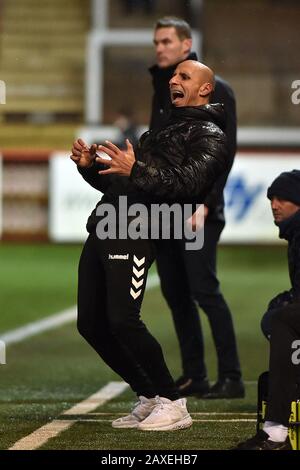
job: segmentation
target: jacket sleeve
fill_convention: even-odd
[[[293,261],[294,265],[294,269],[292,283],[292,288],[290,292],[291,292],[293,298],[292,302],[300,302],[300,237],[298,234],[295,243],[296,243],[295,256]]]
[[[226,171],[227,172],[221,174],[206,197],[203,202],[205,206],[206,206],[211,210],[213,211],[218,205],[222,199],[223,193],[224,188],[228,177],[228,172]]]
[[[78,171],[86,182],[88,183],[94,188],[104,193],[108,187],[111,183],[111,175],[101,175],[97,172],[106,168],[103,164],[100,164],[95,161],[91,167],[85,168],[77,166]]]
[[[293,250],[294,255],[293,256],[293,266],[294,264],[293,272],[291,280],[292,284],[292,288],[279,294],[271,300],[268,306],[268,309],[283,307],[289,304],[294,303],[300,303],[300,236],[297,236],[295,243],[296,245],[295,250]]]
[[[219,131],[207,133],[203,136],[203,130],[196,129],[191,134],[185,145],[187,158],[183,164],[158,168],[153,165],[149,166],[143,162],[137,160],[134,165],[130,177],[133,184],[138,188],[146,192],[169,200],[190,198],[202,195],[209,190],[219,175],[226,170],[227,160],[227,145],[225,135]]]

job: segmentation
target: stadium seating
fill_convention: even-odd
[[[4,2],[2,12],[2,30],[0,48],[0,61],[1,79],[7,83],[7,103],[3,111],[5,118],[19,118],[37,113],[40,119],[43,114],[66,115],[70,114],[82,116],[83,101],[84,60],[86,33],[90,28],[89,15],[89,2],[83,2],[79,0],[49,0],[41,2],[37,0],[10,0]]]

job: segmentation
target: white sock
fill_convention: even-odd
[[[274,442],[283,442],[286,440],[288,433],[288,428],[281,424],[276,422],[270,421],[266,421],[263,427],[263,431],[265,432],[269,435],[269,439],[273,441]]]

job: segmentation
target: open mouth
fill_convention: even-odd
[[[171,90],[171,94],[172,102],[173,102],[184,97],[184,93],[182,91],[176,90]]]

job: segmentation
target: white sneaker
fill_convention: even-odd
[[[187,410],[186,405],[186,399],[183,398],[173,401],[163,397],[156,397],[156,405],[149,416],[142,421],[137,427],[139,430],[148,431],[169,431],[187,428],[192,425],[192,419]]]
[[[112,427],[117,428],[136,428],[142,420],[149,416],[152,411],[157,404],[156,398],[147,399],[147,398],[143,396],[139,396],[139,400],[134,406],[130,414],[124,417],[119,418],[113,421],[112,422]]]

